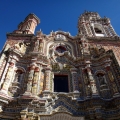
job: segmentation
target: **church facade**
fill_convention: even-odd
[[[3,48],[0,55],[0,120],[119,120],[120,118],[120,50],[120,39],[114,30],[110,22],[109,18],[101,18],[98,13],[94,12],[85,12],[78,18],[78,34],[74,36],[67,32],[61,31],[51,32],[48,36],[41,31],[37,31],[37,35],[34,35],[35,28],[40,22],[39,18],[34,14],[29,14],[25,19],[25,20],[18,25],[18,29],[12,32],[7,34],[7,39]]]

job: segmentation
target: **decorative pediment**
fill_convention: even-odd
[[[62,106],[60,106],[53,111],[52,112],[52,113],[57,112],[68,112],[69,113],[68,109],[61,105]]]

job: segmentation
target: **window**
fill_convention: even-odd
[[[103,31],[98,28],[94,28],[96,33],[101,34],[102,32]]]
[[[66,51],[66,50],[67,49],[62,46],[58,46],[56,49],[57,52],[62,53]]]
[[[102,37],[106,35],[105,34],[103,26],[100,24],[94,24],[94,27],[95,35],[98,36]]]
[[[55,75],[54,78],[54,92],[69,92],[68,87],[68,76],[66,75]]]

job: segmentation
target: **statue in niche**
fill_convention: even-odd
[[[106,85],[106,81],[103,75],[98,75],[98,79],[101,87],[101,85]]]
[[[34,70],[32,70],[29,72],[28,79],[28,80],[32,80],[33,78]]]
[[[90,46],[89,50],[90,48],[90,52],[93,58],[98,58],[104,54],[105,53],[105,49],[101,46],[100,45],[98,46]]]
[[[50,58],[54,56],[54,52],[53,48],[50,48],[49,50],[49,54]]]
[[[86,85],[86,95],[89,96],[91,95],[91,88],[89,84],[87,87]]]
[[[14,82],[20,82],[22,77],[22,72],[23,71],[17,70],[15,76]]]
[[[10,85],[9,90],[11,96],[14,96],[17,97],[21,92],[22,90],[21,86],[20,86],[20,84],[18,84],[18,83],[21,83],[22,77],[23,76],[23,71],[19,70],[16,71],[16,73],[15,73],[14,81],[12,82],[12,84]],[[17,83],[17,84],[16,84]],[[20,90],[21,89],[21,90]]]
[[[84,75],[84,83],[86,84],[90,83],[89,82],[88,74],[86,72]]]
[[[37,51],[38,51],[39,46],[39,42],[38,39],[35,43],[34,50]]]
[[[27,91],[31,91],[32,85],[33,84],[29,82],[28,84],[27,82]]]
[[[36,82],[37,82],[39,76],[39,72],[38,71],[34,73],[34,76],[33,81]]]
[[[87,86],[89,83],[89,77],[87,71],[84,71],[83,75],[84,81],[84,82]]]
[[[39,46],[39,51],[42,52],[43,52],[43,42],[41,42]]]
[[[20,52],[23,53],[25,53],[26,49],[26,45],[22,42],[20,43],[19,44],[20,48]]]
[[[22,53],[25,53],[26,49],[26,44],[23,42],[19,42],[17,43],[12,47],[17,50],[18,50]]]

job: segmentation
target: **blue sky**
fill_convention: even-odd
[[[106,17],[110,18],[112,26],[114,28],[118,35],[120,35],[120,0],[1,0],[0,3],[0,50],[1,50],[6,40],[6,33],[8,33],[12,32],[17,29],[17,25],[22,21],[23,21],[26,16],[30,13],[33,13],[37,15],[40,19],[41,23],[37,26],[36,31],[42,29],[43,33],[45,34],[49,34],[52,30],[55,31],[60,30],[71,33],[71,35],[75,36],[77,33],[77,26],[78,18],[85,10],[90,11],[98,12],[101,17],[107,16]]]

